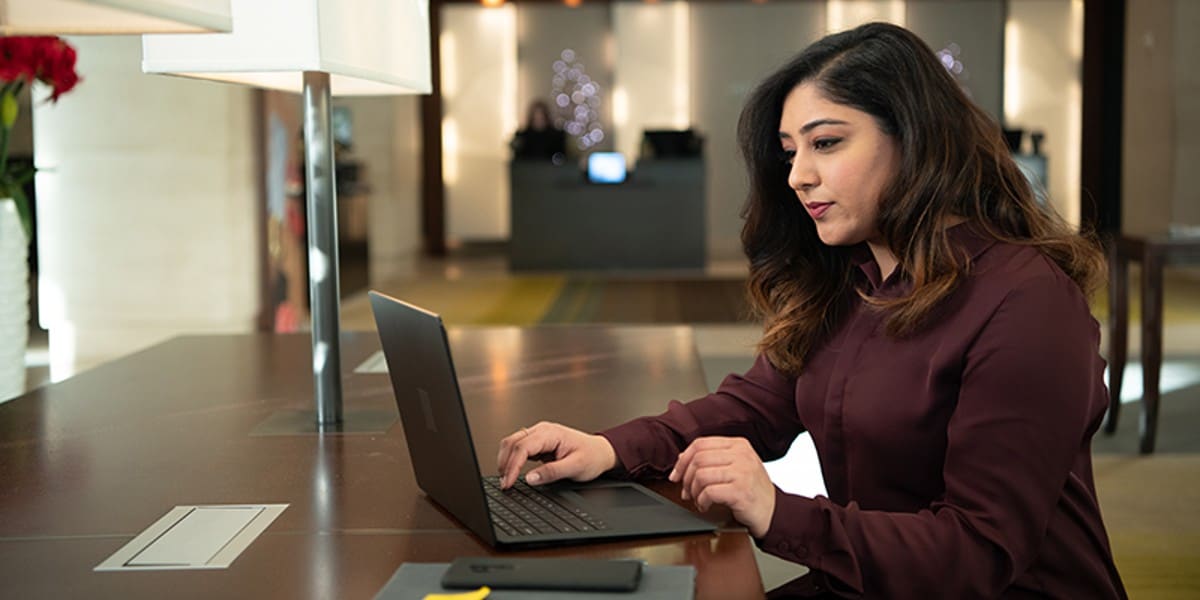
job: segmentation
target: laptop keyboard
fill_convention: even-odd
[[[499,477],[483,477],[484,486],[492,519],[496,528],[510,535],[515,536],[593,531],[606,529],[607,525],[600,519],[575,506],[563,503],[557,498],[543,493],[520,479],[508,490],[502,490],[499,485]]]

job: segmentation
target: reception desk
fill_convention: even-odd
[[[510,267],[515,270],[592,270],[703,269],[706,261],[706,219],[705,170],[703,158],[662,160],[642,160],[624,183],[616,184],[592,184],[578,168],[533,161],[514,161],[511,165],[511,222]]]

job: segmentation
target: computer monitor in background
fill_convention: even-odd
[[[588,181],[592,183],[611,184],[621,183],[625,181],[627,173],[626,161],[624,155],[618,152],[593,152],[588,156],[587,165],[587,173]]]
[[[702,139],[691,129],[685,130],[644,130],[642,149],[642,158],[676,158],[699,157],[702,152]]]
[[[331,121],[333,137],[336,144],[341,147],[348,148],[353,147],[353,123],[351,113],[349,108],[344,106],[336,106],[331,109]]]
[[[1036,200],[1043,206],[1048,206],[1047,165],[1047,160],[1045,156],[1040,154],[1014,154],[1012,157],[1030,185]]]

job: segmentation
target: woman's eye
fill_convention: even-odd
[[[793,163],[796,152],[794,149],[782,149],[780,156],[780,160],[785,164],[791,166]]]
[[[839,138],[820,138],[813,141],[812,144],[813,149],[819,151],[828,150],[842,140]]]

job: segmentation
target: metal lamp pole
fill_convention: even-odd
[[[343,418],[340,349],[338,245],[337,240],[337,203],[335,181],[335,163],[331,125],[330,74],[323,72],[304,71],[303,77],[305,158],[306,162],[309,292],[312,322],[311,326],[314,386],[316,407],[316,423],[318,428],[340,424]]]

